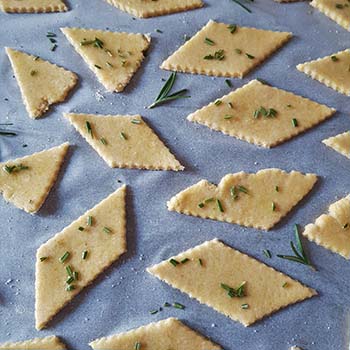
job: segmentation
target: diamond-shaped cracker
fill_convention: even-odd
[[[61,12],[69,10],[66,5],[63,1],[59,0],[4,0],[0,0],[0,8],[3,12],[14,13],[33,13],[56,12]]]
[[[189,121],[196,122],[207,126],[212,129],[220,131],[224,133],[264,147],[272,147],[287,140],[312,127],[333,115],[335,110],[307,99],[262,83],[256,80],[251,81],[251,82],[195,112],[188,116]]]
[[[124,11],[129,13],[134,16],[141,18],[145,18],[164,15],[172,13],[180,12],[202,7],[204,3],[200,0],[164,0],[160,1],[150,0],[106,0],[107,2]]]
[[[5,200],[11,203],[17,207],[29,213],[35,214],[42,206],[56,180],[69,146],[68,142],[59,146],[20,158],[0,163],[0,190]]]
[[[350,131],[329,138],[322,141],[327,146],[332,148],[339,153],[350,159]]]
[[[331,55],[298,65],[297,69],[302,72],[314,79],[337,91],[346,95],[350,95],[350,50],[348,49]]]
[[[324,214],[317,218],[314,224],[310,224],[306,226],[303,235],[310,240],[323,247],[341,255],[346,259],[350,259],[350,195],[332,204],[329,208],[329,214]]]
[[[78,80],[77,76],[73,73],[47,61],[43,60],[36,56],[26,54],[26,53],[9,48],[5,48],[11,63],[16,78],[21,91],[23,101],[31,118],[37,118],[43,115],[49,108],[52,104],[64,101],[69,93],[76,84]]]
[[[317,180],[316,174],[304,174],[294,171],[288,173],[278,169],[265,169],[252,174],[241,172],[224,176],[218,185],[214,185],[206,180],[202,180],[179,193],[172,198],[167,204],[169,211],[176,211],[183,214],[232,223],[238,224],[244,226],[268,230],[278,222],[312,189]]]
[[[89,344],[94,350],[112,350],[133,349],[168,350],[220,350],[221,347],[213,343],[188,327],[175,318],[168,318],[127,332],[95,340]],[[140,344],[140,347],[136,347],[136,344]]]
[[[67,347],[60,341],[58,337],[54,336],[49,336],[42,338],[34,338],[34,339],[17,342],[8,342],[0,344],[0,349],[9,350],[9,349],[18,350],[63,350]]]
[[[241,78],[267,58],[291,38],[291,33],[283,32],[276,32],[220,23],[211,20],[202,29],[167,59],[162,63],[161,68],[168,70],[213,76],[237,77]]]
[[[144,52],[148,49],[151,40],[149,36],[141,34],[136,34],[120,32],[114,32],[90,29],[74,28],[60,28],[66,37],[88,66],[95,74],[101,84],[109,91],[114,92],[122,92],[140,66],[144,58]]]
[[[341,26],[347,30],[350,30],[350,6],[348,0],[314,0],[309,4],[314,7],[320,11],[333,20]]]
[[[106,162],[111,167],[147,169],[156,170],[172,170],[177,171],[185,169],[176,159],[153,131],[139,115],[132,116],[110,115],[74,114],[66,114],[64,115],[84,138]]]
[[[147,269],[147,271],[161,280],[174,287],[236,321],[248,326],[278,310],[287,306],[311,297],[315,295],[315,291],[304,286],[300,283],[264,264],[230,247],[215,239],[204,243]],[[238,287],[243,285],[240,292]]]
[[[125,203],[126,187],[123,186],[54,236],[44,244],[40,246],[37,252],[36,271],[36,284],[35,288],[36,294],[35,310],[36,328],[43,329],[51,319],[84,288],[91,283],[100,274],[114,262],[126,251],[126,218]]]

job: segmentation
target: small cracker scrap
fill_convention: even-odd
[[[69,143],[65,143],[59,146],[20,158],[0,163],[0,191],[6,201],[27,212],[33,214],[39,210],[45,201],[50,191],[56,180],[69,147]]]
[[[37,251],[35,293],[35,310],[36,328],[39,330],[47,326],[48,322],[69,302],[126,251],[126,215],[125,206],[126,186],[120,188],[53,237],[40,247]]]
[[[162,350],[220,350],[222,348],[191,329],[175,318],[169,318],[158,322],[155,322],[127,332],[106,337],[95,340],[89,344],[94,350],[111,350],[136,349],[136,344],[140,344],[139,349]]]
[[[263,147],[273,147],[305,131],[320,123],[334,114],[335,110],[326,106],[277,88],[262,83],[257,80],[254,80],[242,87],[198,110],[187,117],[188,120],[194,122],[207,126],[212,129]],[[271,111],[271,115],[267,114]]]
[[[313,79],[317,80],[327,86],[343,94],[350,96],[350,50],[346,48],[346,50],[338,52],[329,56],[301,64],[297,65],[297,69],[311,77]]]
[[[314,0],[309,4],[323,13],[331,19],[350,32],[350,6],[348,0]]]
[[[204,3],[200,0],[163,0],[159,1],[151,0],[106,0],[107,2],[123,11],[140,18],[145,18],[165,15],[168,14],[186,11],[202,7]]]
[[[178,289],[201,302],[213,308],[217,311],[244,325],[248,326],[280,309],[313,296],[316,292],[276,270],[214,239],[197,246],[171,258],[179,264],[175,266],[167,260],[151,267],[147,271],[161,280]],[[244,289],[240,296],[228,293],[230,288],[235,289],[245,282]],[[187,263],[179,263],[184,260]]]
[[[61,28],[61,30],[77,52],[83,59],[88,66],[95,74],[100,83],[110,92],[122,92],[144,60],[144,53],[148,48],[152,39],[146,35],[129,33],[77,28]]]
[[[269,230],[277,223],[305,196],[310,192],[317,180],[316,174],[305,174],[295,171],[288,173],[279,169],[265,169],[252,174],[241,172],[224,176],[218,185],[211,184],[206,180],[202,180],[174,196],[167,204],[168,210],[178,212],[187,215],[227,222],[255,228]]]
[[[8,342],[0,344],[0,349],[7,350],[13,349],[14,350],[65,350],[66,346],[62,343],[58,337],[54,336],[48,336],[43,338],[34,338],[34,339],[17,342]]]
[[[241,78],[271,55],[279,48],[291,38],[292,34],[285,32],[277,32],[220,23],[210,20],[202,29],[167,59],[162,63],[161,68],[168,70],[181,72],[214,76],[237,77]]]
[[[15,0],[0,0],[0,8],[3,12],[12,13],[38,13],[59,12],[63,12],[69,10],[63,0],[19,0],[21,1]]]
[[[328,214],[324,214],[317,218],[314,224],[310,224],[306,226],[303,235],[310,240],[323,247],[330,250],[335,253],[339,254],[345,258],[350,260],[350,195],[338,201],[337,201],[330,206]]]
[[[37,56],[30,55],[10,48],[5,48],[9,58],[17,81],[20,88],[23,100],[30,117],[35,119],[43,115],[49,108],[52,104],[64,101],[69,93],[77,83],[78,79],[76,74],[49,62],[41,59]]]
[[[130,116],[112,115],[72,114],[64,114],[65,117],[105,161],[111,168],[131,168],[155,170],[172,170],[177,171],[185,169],[153,131],[139,115]]]
[[[322,141],[327,146],[332,148],[339,153],[350,159],[350,131],[329,138]]]

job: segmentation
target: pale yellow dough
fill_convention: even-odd
[[[335,110],[307,99],[262,83],[256,80],[254,80],[244,86],[217,100],[189,115],[187,118],[190,121],[205,125],[212,129],[216,130],[237,138],[265,147],[272,147],[287,140],[320,123],[334,114]],[[262,115],[256,118],[253,113],[263,107],[267,110],[273,108],[277,113],[275,117],[265,117]],[[296,120],[296,125],[292,124],[294,119]],[[221,101],[220,105],[216,101]]]
[[[9,58],[17,81],[20,88],[23,100],[30,117],[37,118],[43,115],[49,108],[52,104],[64,101],[69,93],[77,83],[78,79],[76,74],[55,65],[47,61],[41,59],[36,56],[26,54],[26,53],[9,48],[5,48]]]
[[[136,329],[123,333],[95,340],[89,344],[94,350],[131,350],[136,348],[134,344],[141,343],[141,349],[158,350],[220,350],[221,347],[204,338],[204,337],[183,324],[178,320],[174,318],[169,318],[164,320],[146,325]]]
[[[175,288],[179,289],[194,298],[236,321],[248,326],[278,310],[287,306],[311,297],[315,295],[315,291],[304,286],[300,283],[264,264],[242,253],[227,246],[215,239],[202,244],[173,257],[176,261],[181,262],[186,258],[190,260],[184,264],[180,264],[175,267],[170,263],[169,259],[149,268],[148,272]],[[233,288],[237,288],[242,282],[246,282],[243,297],[230,297],[227,291],[221,287],[221,283]],[[245,304],[249,305],[245,310],[241,307]]]
[[[232,29],[229,28],[229,24],[215,22],[211,20],[202,29],[161,64],[161,69],[197,74],[203,74],[211,76],[216,76],[237,77],[241,78],[275,52],[279,48],[291,38],[292,34],[285,32],[277,32],[237,26],[235,32],[231,33]],[[203,59],[208,55],[213,55],[220,50],[224,50],[224,59],[220,60],[216,59]],[[206,39],[212,40],[214,44],[209,46],[206,42]],[[254,56],[254,58],[250,58],[246,55]],[[241,53],[236,52],[237,48]]]
[[[301,64],[300,63],[297,67],[298,70],[306,74],[312,78],[337,91],[343,94],[350,96],[350,72],[349,68],[350,64],[350,50],[348,49],[333,54],[329,56]],[[349,9],[350,12],[350,6]]]
[[[350,131],[329,138],[322,141],[327,146],[332,148],[339,153],[350,159]]]
[[[153,131],[139,115],[129,116],[121,116],[81,114],[65,114],[65,116],[76,129],[95,150],[106,162],[110,167],[147,169],[154,170],[172,170],[177,171],[185,169],[176,159]],[[91,127],[91,133],[87,128],[87,121]]]
[[[129,13],[134,16],[141,18],[145,18],[164,15],[172,13],[180,12],[202,7],[204,3],[200,0],[156,0],[158,1],[150,0],[106,0],[107,2],[124,11]]]
[[[177,212],[188,215],[228,222],[255,228],[269,230],[287,214],[313,187],[317,180],[316,174],[304,174],[294,171],[287,173],[279,169],[265,169],[253,174],[241,172],[224,176],[218,185],[212,184],[205,180],[203,180],[179,193],[167,202],[168,210]],[[238,186],[243,186],[248,193],[241,192]],[[232,187],[237,197],[235,200],[232,195]],[[221,212],[217,200],[219,200],[222,207]]]
[[[57,0],[0,0],[0,9],[5,12],[12,13],[34,13],[55,12],[63,12],[69,10],[64,2],[65,1]]]
[[[141,34],[136,34],[120,32],[114,32],[90,29],[76,28],[61,28],[61,30],[72,45],[88,66],[95,74],[100,83],[110,92],[122,92],[140,66],[144,58],[144,53],[149,47],[151,40],[149,36]],[[96,40],[96,37],[101,45],[85,44]]]
[[[349,3],[345,0],[314,0],[309,4],[322,12],[337,23],[344,28],[349,31],[350,29],[350,10]],[[347,5],[342,8],[337,8],[337,5]]]
[[[33,214],[39,210],[45,201],[50,191],[56,180],[69,146],[68,142],[62,145],[27,156],[20,158],[0,163],[0,191],[6,201],[27,212]],[[6,172],[6,167],[20,166],[21,165],[29,168],[18,171],[15,170],[10,173]]]
[[[350,195],[332,204],[329,208],[329,213],[321,215],[314,224],[310,224],[306,226],[303,235],[310,240],[323,247],[341,255],[346,259],[350,259]]]
[[[114,262],[126,251],[126,220],[125,203],[126,187],[123,186],[72,223],[40,247],[37,252],[35,294],[36,292],[35,310],[36,328],[39,330],[45,327],[52,318],[85,287],[91,283],[94,279]],[[67,266],[70,266],[73,272],[78,272],[78,279],[73,281],[75,289],[70,291],[65,290],[68,285],[66,281],[68,277]],[[70,255],[63,263],[59,260],[67,251]],[[82,255],[85,250],[88,252],[85,260]],[[91,216],[91,227],[88,222]]]
[[[63,350],[67,347],[60,341],[58,337],[54,336],[49,336],[44,338],[34,338],[34,339],[17,342],[7,342],[0,345],[0,349],[7,350],[5,349],[11,350],[9,349],[18,350]]]

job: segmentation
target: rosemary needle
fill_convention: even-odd
[[[240,6],[247,11],[247,12],[252,13],[252,11],[238,0],[231,0]]]

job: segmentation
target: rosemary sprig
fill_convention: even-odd
[[[252,13],[252,12],[248,7],[243,4],[238,0],[231,0],[240,6],[247,11],[247,12]]]
[[[151,109],[157,106],[166,102],[183,98],[190,98],[190,96],[185,95],[187,91],[187,89],[183,89],[171,94],[169,94],[174,85],[176,78],[176,72],[173,72],[168,79],[162,88],[159,94],[155,100],[148,108]]]

